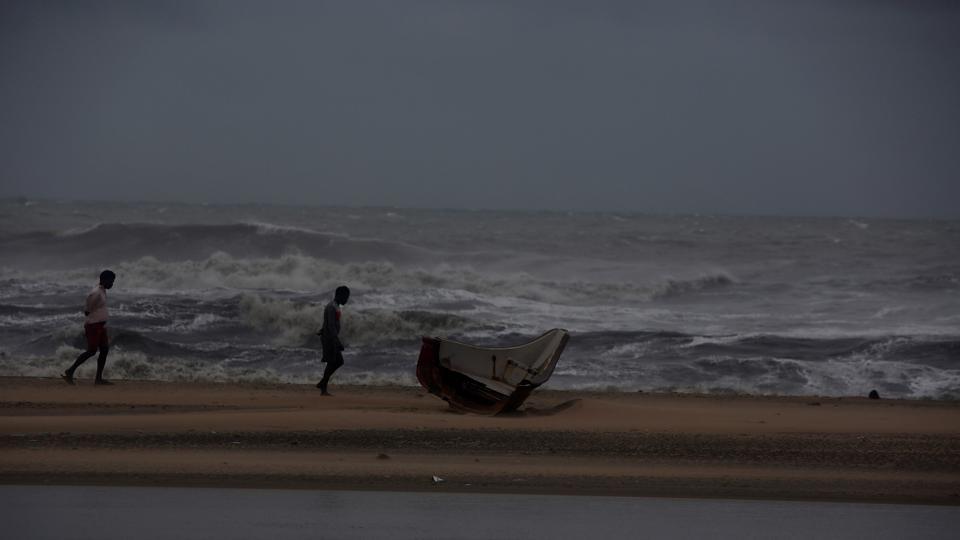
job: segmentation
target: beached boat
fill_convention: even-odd
[[[491,348],[479,347],[442,338],[424,336],[417,367],[417,377],[425,389],[447,401],[455,408],[480,414],[493,415],[516,410],[527,398],[533,390],[549,379],[569,338],[568,331],[561,329],[553,329],[526,344],[514,347]]]

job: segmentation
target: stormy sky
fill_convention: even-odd
[[[617,211],[933,217],[960,217],[960,2],[926,0],[584,1],[82,1],[3,0],[0,9],[0,197],[24,197],[422,207],[610,210]]]

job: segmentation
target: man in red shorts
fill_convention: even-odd
[[[106,290],[112,288],[116,277],[115,273],[109,270],[105,270],[100,274],[99,283],[86,298],[85,308],[84,312],[86,316],[84,328],[87,344],[86,351],[79,355],[74,364],[60,376],[69,384],[75,384],[74,375],[76,369],[88,359],[99,351],[95,385],[109,385],[113,384],[103,378],[103,371],[109,349],[109,344],[106,325],[108,319],[107,300]]]

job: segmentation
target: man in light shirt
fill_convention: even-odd
[[[100,274],[99,283],[86,298],[85,308],[84,312],[86,316],[84,330],[87,343],[86,351],[79,355],[74,364],[60,376],[69,384],[75,384],[74,375],[76,369],[88,359],[99,351],[95,385],[109,385],[113,384],[103,378],[103,372],[109,348],[109,344],[106,325],[108,319],[107,298],[106,290],[112,288],[116,277],[115,273],[109,270],[105,270]]]

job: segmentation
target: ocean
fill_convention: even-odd
[[[119,277],[109,295],[112,346],[106,374],[112,379],[315,382],[322,371],[317,332],[324,307],[339,284],[349,285],[353,294],[342,314],[346,365],[335,375],[334,384],[416,385],[415,368],[422,336],[441,336],[486,346],[518,345],[556,326],[570,330],[571,340],[546,388],[615,391],[736,393],[793,395],[864,396],[875,388],[882,397],[960,399],[960,221],[552,212],[39,201],[0,200],[0,376],[55,376],[66,368],[82,349],[83,300],[103,268],[113,269]],[[92,376],[94,358],[77,375]]]

